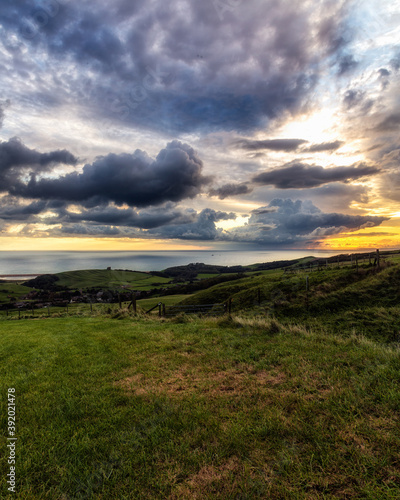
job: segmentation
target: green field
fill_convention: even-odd
[[[190,297],[190,295],[181,295],[169,295],[161,297],[156,297],[138,300],[137,305],[141,307],[143,310],[147,310],[153,307],[158,303],[161,302],[167,306],[171,306],[176,304],[180,302],[185,299]]]
[[[312,271],[299,271],[292,273],[282,271],[271,274],[257,274],[231,282],[219,284],[197,293],[182,300],[181,304],[204,304],[221,303],[231,299],[233,312],[251,316],[258,315],[277,318],[284,323],[291,323],[296,320],[314,329],[329,324],[332,333],[340,333],[353,327],[361,329],[362,333],[372,339],[385,342],[391,342],[399,337],[400,325],[400,263],[393,262],[384,264],[379,268],[363,264],[357,269],[349,264],[341,267],[333,266]]]
[[[1,438],[1,498],[7,498],[5,479],[8,470],[6,447],[8,434],[6,416],[7,390],[15,387],[17,452],[17,488],[13,497],[19,499],[133,499],[338,498],[397,499],[400,491],[399,455],[400,443],[399,421],[400,395],[399,379],[400,359],[398,346],[382,346],[352,331],[347,338],[325,332],[315,333],[299,326],[285,326],[274,320],[235,318],[230,319],[192,320],[183,324],[165,320],[86,318],[67,318],[0,322]]]
[[[21,297],[27,294],[32,291],[32,288],[27,287],[18,282],[8,281],[10,282],[0,283],[0,303],[9,303],[13,298],[18,301]]]
[[[72,271],[55,274],[60,279],[56,283],[56,285],[67,288],[76,289],[96,288],[115,289],[123,287],[136,290],[149,290],[158,287],[164,286],[171,281],[167,278],[159,277],[144,272],[109,270],[83,270],[79,271]]]

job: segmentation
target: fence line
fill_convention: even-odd
[[[188,305],[180,305],[170,306],[166,308],[164,316],[169,317],[177,315],[181,313],[188,314],[216,315],[218,315],[226,313],[228,308],[227,303],[221,303],[217,304],[210,304]]]

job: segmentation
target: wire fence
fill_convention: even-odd
[[[171,306],[165,309],[164,316],[169,317],[175,316],[181,314],[191,314],[208,315],[206,316],[215,315],[221,315],[225,314],[228,310],[228,303],[221,303],[219,304],[212,304],[190,305],[179,305]]]

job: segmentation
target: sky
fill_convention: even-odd
[[[0,250],[62,250],[311,249],[348,251],[375,248],[400,248],[400,0],[168,0],[42,0],[2,0],[0,14]]]

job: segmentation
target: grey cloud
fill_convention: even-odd
[[[325,59],[338,52],[342,53],[347,43],[345,34],[346,14],[340,2],[334,4],[328,0],[319,5],[317,16],[314,4],[296,1],[289,10],[286,4],[268,0],[262,2],[253,0],[235,5],[227,3],[232,9],[221,19],[215,9],[216,2],[192,2],[168,3],[157,0],[153,2],[117,0],[113,3],[97,2],[95,11],[91,2],[68,3],[60,5],[60,10],[38,29],[37,36],[29,40],[27,55],[10,53],[19,62],[13,66],[21,71],[32,66],[31,52],[39,49],[48,55],[56,86],[43,91],[50,96],[56,94],[80,95],[79,103],[93,105],[93,119],[105,116],[131,124],[152,129],[185,132],[196,130],[252,130],[287,112],[294,114],[300,110],[317,84]],[[30,17],[33,6],[30,2],[7,2],[2,7],[0,22],[6,30],[15,30],[24,18]],[[78,66],[78,76],[75,80],[69,75],[64,79],[64,70],[59,63],[60,58]],[[51,100],[42,95],[41,100],[54,107],[64,104],[60,98]],[[89,75],[92,83],[89,101],[82,81]],[[320,21],[324,6],[329,7],[329,16]],[[319,33],[320,43],[316,42],[314,32]]]
[[[251,241],[266,245],[293,245],[312,240],[313,243],[318,239],[334,234],[339,234],[346,231],[354,231],[367,226],[371,227],[378,226],[384,221],[389,219],[382,217],[356,216],[337,213],[324,213],[310,201],[293,201],[289,199],[275,199],[266,207],[262,207],[253,213],[249,220],[248,225],[230,231],[231,240]]]
[[[222,231],[216,228],[217,221],[235,219],[237,214],[206,209],[199,213],[189,209],[184,211],[176,209],[168,205],[158,209],[154,208],[137,212],[130,209],[120,209],[116,207],[104,207],[75,214],[67,211],[58,219],[51,221],[44,220],[45,223],[61,224],[61,229],[57,228],[50,231],[53,235],[71,234],[93,236],[113,236],[151,238],[166,238],[190,240],[213,240],[220,239]]]
[[[160,152],[155,160],[151,159],[146,153],[137,149],[134,154],[110,154],[104,157],[100,157],[92,164],[88,164],[84,166],[82,173],[73,173],[54,179],[37,179],[33,175],[28,183],[16,182],[10,190],[11,194],[28,198],[49,199],[81,203],[88,207],[111,202],[121,205],[125,203],[131,206],[142,207],[153,205],[159,205],[167,201],[175,202],[188,198],[194,198],[211,179],[202,175],[203,163],[195,151],[189,146],[178,141],[172,141]]]
[[[320,166],[308,165],[300,163],[290,163],[282,168],[273,170],[256,175],[252,180],[257,184],[272,185],[280,189],[300,189],[317,187],[332,182],[344,182],[361,178],[379,173],[379,168],[360,163],[349,167],[340,167],[324,168]]]
[[[165,226],[159,229],[149,231],[153,236],[165,238],[176,238],[186,240],[213,240],[222,239],[223,230],[216,228],[216,222],[223,220],[229,220],[236,219],[236,214],[217,211],[210,209],[204,209],[196,218],[194,222],[190,223]]]
[[[389,132],[398,130],[400,126],[400,113],[393,113],[389,115],[377,125],[374,129],[375,131],[382,132]]]
[[[331,16],[328,11],[322,20],[318,32],[318,43],[322,44],[329,55],[333,55],[340,52],[346,47],[350,40],[349,31],[341,21],[341,17]]]
[[[0,219],[12,221],[26,221],[32,218],[32,217],[41,213],[45,210],[47,206],[47,202],[41,200],[26,204],[21,204],[17,199],[10,197],[3,197],[0,201]]]
[[[358,65],[358,61],[356,61],[352,55],[346,54],[348,55],[344,55],[339,59],[338,64],[339,66],[338,71],[338,75],[341,76],[346,74],[350,72],[355,69]]]
[[[8,100],[6,101],[0,102],[0,129],[2,128],[5,115],[5,109],[10,105],[10,101]]]
[[[53,231],[55,233],[61,233],[61,235],[70,235],[93,236],[105,236],[103,237],[112,236],[119,236],[123,234],[121,230],[117,227],[109,226],[90,226],[82,224],[74,224],[72,225],[62,225],[60,229],[61,230]]]
[[[244,139],[238,140],[235,144],[243,149],[250,150],[264,150],[264,149],[276,151],[284,151],[289,152],[297,150],[301,145],[308,142],[308,141],[300,139],[283,139],[261,140],[255,140]]]
[[[193,222],[195,215],[191,210],[183,212],[167,205],[162,207],[144,210],[137,212],[131,208],[125,209],[118,208],[114,206],[98,207],[87,210],[83,210],[79,213],[66,211],[62,214],[61,219],[64,223],[78,223],[83,222],[91,224],[97,224],[119,226],[140,228],[141,229],[151,229],[166,225],[188,223]]]
[[[48,153],[40,153],[33,149],[26,147],[19,138],[15,137],[7,141],[0,142],[0,173],[15,168],[26,168],[37,167],[41,170],[45,169],[58,163],[73,165],[77,164],[77,158],[66,150],[59,150]]]
[[[345,142],[337,140],[332,142],[327,142],[318,144],[314,144],[307,148],[302,151],[313,152],[317,152],[334,151],[340,148],[344,143]]]
[[[380,76],[385,77],[389,76],[390,74],[390,70],[389,72],[386,68],[382,68],[378,70],[378,71],[380,75]]]
[[[325,205],[325,204],[331,208],[336,208],[342,210],[350,206],[353,201],[365,204],[369,202],[369,189],[365,186],[361,185],[357,185],[337,183],[331,183],[313,189],[312,194],[318,201],[319,205]]]
[[[399,52],[390,60],[390,64],[392,68],[396,71],[398,71],[400,68],[400,52]]]
[[[381,82],[382,88],[383,90],[387,88],[388,87],[390,82],[389,77],[392,74],[386,68],[382,68],[378,70],[379,75],[379,79]]]
[[[208,193],[212,196],[218,196],[219,199],[224,199],[228,197],[233,196],[250,193],[253,190],[248,185],[244,183],[238,184],[229,183],[222,186],[216,189],[211,189]]]
[[[334,182],[317,187],[300,189],[277,189],[273,187],[261,186],[257,189],[257,199],[261,199],[282,198],[307,200],[312,199],[314,203],[324,211],[342,211],[351,207],[354,201],[360,204],[365,204],[369,202],[369,198],[370,188],[365,185],[338,182]]]
[[[58,164],[76,165],[77,161],[76,157],[66,150],[58,150],[46,153],[41,153],[24,145],[19,138],[15,137],[7,141],[0,142],[0,192],[4,192],[11,191],[15,185],[19,183],[18,179],[23,175],[34,175],[41,172],[48,171]]]
[[[252,214],[259,215],[271,213],[275,212],[277,210],[274,208],[269,209],[267,208],[258,208],[260,209],[255,209],[251,211]]]
[[[343,101],[347,109],[350,109],[361,104],[363,101],[365,97],[365,92],[359,89],[351,89],[347,91],[346,92],[344,96]]]

